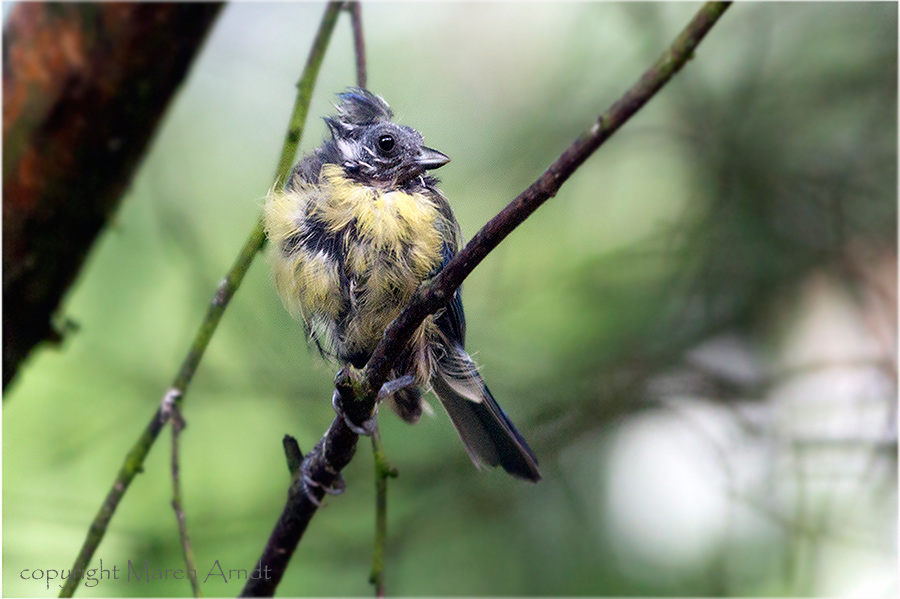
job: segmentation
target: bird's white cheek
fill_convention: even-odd
[[[344,162],[359,160],[361,156],[361,146],[356,142],[344,139],[339,139],[336,144]]]

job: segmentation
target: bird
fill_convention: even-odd
[[[449,156],[424,145],[424,137],[415,129],[395,122],[389,103],[367,89],[355,87],[337,95],[336,114],[323,118],[331,137],[295,164],[282,187],[270,190],[265,203],[264,220],[275,287],[287,311],[302,323],[309,340],[327,360],[363,369],[389,325],[407,305],[420,283],[435,276],[458,252],[463,241],[460,227],[432,172],[450,162]],[[479,468],[499,466],[516,478],[537,483],[541,478],[535,454],[486,386],[475,362],[464,348],[466,325],[461,296],[457,289],[445,308],[425,319],[395,363],[391,376],[398,386],[385,400],[404,421],[414,424],[428,407],[422,392],[433,391],[448,414],[473,463]]]

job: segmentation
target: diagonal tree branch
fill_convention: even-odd
[[[373,415],[378,391],[384,383],[397,357],[424,319],[444,307],[455,291],[478,264],[510,233],[547,200],[555,195],[566,180],[611,136],[647,103],[693,56],[695,49],[729,6],[730,2],[707,2],[662,55],[627,92],[594,122],[538,179],[484,226],[435,278],[422,284],[407,307],[386,331],[384,337],[363,371],[352,369],[337,376],[336,389],[347,417],[358,426]],[[304,484],[302,476],[291,483],[286,504],[259,561],[260,567],[268,568],[266,576],[248,582],[240,596],[271,596],[279,583],[295,549],[325,494],[339,479],[341,470],[352,460],[358,438],[343,418],[336,417],[320,442],[305,458],[301,469],[313,484]]]
[[[485,225],[433,280],[421,285],[409,306],[390,327],[366,367],[368,392],[377,391],[385,381],[396,358],[426,316],[442,308],[474,268],[504,239],[547,200],[551,198],[586,159],[639,110],[680,70],[693,55],[695,49],[730,4],[726,2],[707,2],[694,18],[664,53],[622,97],[597,119],[595,123],[564,151],[562,155],[530,186]]]
[[[239,287],[253,260],[265,244],[265,235],[261,220],[257,221],[234,264],[220,284],[188,352],[168,392],[142,434],[132,447],[94,519],[73,566],[73,571],[85,572],[121,500],[137,473],[141,471],[147,455],[175,409],[180,409],[184,394],[189,386],[210,341],[231,299]],[[299,145],[314,85],[341,7],[342,2],[330,2],[326,9],[298,86],[298,93],[275,178],[277,185],[286,178]],[[71,597],[81,579],[70,576],[60,593],[59,597]]]
[[[65,296],[80,272],[89,252],[117,208],[157,128],[221,10],[222,3],[71,3],[29,2],[16,4],[5,18],[3,36],[3,174],[2,239],[3,301],[8,317],[3,319],[2,387],[6,390],[34,348],[43,342],[60,343],[67,328],[53,322]]]

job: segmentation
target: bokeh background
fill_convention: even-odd
[[[545,479],[536,486],[473,468],[443,411],[411,428],[386,411],[380,416],[384,443],[400,477],[390,482],[386,582],[389,595],[897,596],[897,4],[890,3],[762,4],[732,6],[679,76],[476,270],[463,286],[471,348],[492,390],[537,452]],[[59,587],[20,578],[22,569],[68,569],[124,456],[158,405],[217,286],[252,227],[271,180],[302,67],[323,9],[322,4],[229,4],[172,106],[121,208],[64,304],[63,316],[79,325],[60,349],[39,349],[3,400],[3,595],[56,596]],[[697,10],[700,4],[378,3],[363,5],[371,89],[387,98],[401,121],[453,159],[439,173],[467,238],[528,184],[645,70]],[[265,260],[259,259],[228,310],[186,399],[182,459],[184,502],[201,577],[218,559],[224,569],[252,567],[282,507],[289,479],[280,441],[286,432],[310,449],[330,423],[332,367],[317,358],[274,294]],[[316,515],[279,590],[280,595],[369,595],[374,521],[374,478],[370,447],[364,441],[345,475],[348,490]],[[94,561],[124,568],[129,560],[163,570],[183,567],[171,499],[167,430],[124,500]],[[355,81],[349,21],[342,15],[316,88],[303,151],[320,143],[335,94]],[[185,581],[138,583],[119,580],[77,590],[79,596],[187,596]],[[235,596],[243,583],[212,578],[203,587],[208,596]]]

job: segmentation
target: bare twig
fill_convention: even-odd
[[[376,521],[373,556],[373,564],[370,580],[375,587],[376,596],[382,599],[385,595],[384,582],[384,560],[387,531],[387,477],[397,477],[397,470],[390,468],[377,426],[371,438],[372,442],[375,471],[376,503]],[[351,15],[357,71],[357,85],[362,88],[367,88],[367,71],[366,56],[361,9],[361,3],[357,1],[350,1],[346,6]]]
[[[179,394],[173,389],[164,396],[162,404],[128,454],[109,492],[89,528],[88,534],[75,561],[72,571],[82,572],[86,570],[94,553],[102,540],[111,519],[118,505],[136,474],[141,471],[144,459],[170,417],[173,407],[179,400]],[[60,597],[71,597],[80,580],[71,575],[60,592]]]
[[[185,393],[228,304],[240,285],[254,258],[264,246],[266,238],[260,218],[246,241],[232,268],[221,282],[170,390],[142,434],[130,450],[111,488],[93,521],[73,567],[73,571],[84,571],[89,564],[107,529],[113,514],[136,474],[141,471],[145,458],[175,409],[179,409]],[[298,86],[298,93],[275,178],[277,185],[285,179],[290,169],[300,141],[314,85],[342,3],[333,1],[327,7]],[[60,597],[71,597],[80,580],[70,576],[60,593]]]
[[[195,560],[187,529],[186,518],[183,508],[181,492],[179,458],[179,438],[186,424],[178,408],[173,406],[172,421],[172,442],[171,471],[173,486],[173,493],[172,506],[176,514],[180,538],[189,579],[194,597],[203,597],[199,581],[196,575],[197,569]]]
[[[481,229],[455,258],[433,279],[422,284],[405,310],[389,327],[369,362],[361,372],[351,368],[348,375],[336,381],[336,387],[348,418],[357,426],[373,416],[377,393],[385,381],[397,357],[424,319],[443,307],[466,277],[506,236],[548,199],[554,195],[579,166],[658,92],[689,60],[697,46],[729,6],[727,2],[707,2],[664,53],[623,96],[596,120],[547,170],[544,174]],[[270,537],[259,563],[268,567],[273,576],[268,580],[248,581],[241,596],[268,596],[273,594],[296,547],[325,492],[339,477],[340,472],[352,458],[358,438],[341,417],[334,419],[326,434],[304,460],[303,469],[317,485],[307,492],[296,483],[291,486],[287,503]]]
[[[361,3],[357,1],[347,2],[347,8],[350,12],[354,39],[354,45],[356,61],[357,75],[357,85],[362,88],[367,88],[367,77],[366,54],[362,23],[361,7]]]

